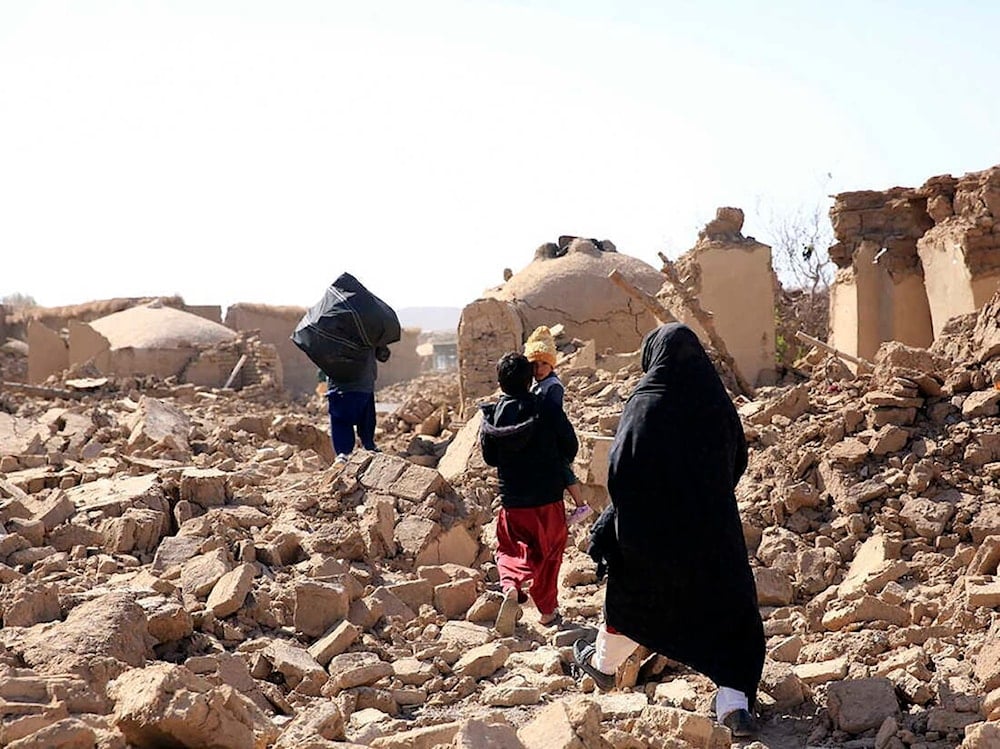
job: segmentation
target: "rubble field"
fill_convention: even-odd
[[[714,687],[706,678],[655,653],[638,652],[618,672],[619,688],[604,694],[570,669],[572,642],[595,634],[604,595],[586,548],[587,522],[573,526],[560,578],[562,622],[543,628],[529,604],[513,637],[500,637],[491,627],[501,601],[492,557],[496,480],[476,452],[477,414],[461,418],[458,375],[426,375],[379,391],[378,454],[357,450],[346,464],[333,466],[323,397],[296,402],[266,382],[231,391],[144,377],[55,377],[33,390],[16,386],[25,369],[18,351],[3,354],[0,399],[0,745],[11,748],[151,747],[457,749],[629,749],[731,746],[733,738],[708,715]],[[996,749],[1000,738],[1000,293],[977,314],[954,319],[929,350],[883,343],[870,371],[852,372],[838,359],[815,349],[775,385],[735,399],[750,445],[750,465],[737,490],[768,643],[760,706],[761,733],[742,746],[762,748]],[[642,374],[635,357],[606,370],[583,341],[563,341],[559,372],[566,386],[566,409],[582,440],[577,470],[594,510],[604,506],[607,449],[624,401]]]

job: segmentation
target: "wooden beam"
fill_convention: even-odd
[[[806,334],[801,331],[797,331],[795,335],[799,340],[821,349],[838,357],[846,360],[870,371],[874,371],[874,364],[868,360],[851,355],[837,349],[813,337]]]
[[[238,375],[248,360],[248,356],[244,353],[237,362],[230,374],[224,386],[224,390],[230,388]]]
[[[608,278],[628,294],[640,302],[657,320],[660,325],[677,321],[677,317],[654,297],[639,289],[626,279],[617,269],[613,269],[609,274]]]

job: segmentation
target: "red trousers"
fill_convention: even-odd
[[[568,533],[563,502],[561,500],[534,508],[501,508],[498,514],[496,531],[498,541],[497,558],[501,587],[505,592],[511,588],[517,588],[520,599],[525,582],[532,581],[528,592],[540,613],[546,615],[555,611],[558,601],[558,575],[567,541]]]

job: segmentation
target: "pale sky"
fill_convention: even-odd
[[[756,205],[792,212],[837,191],[920,185],[930,175],[980,170],[1000,161],[1000,2],[922,0],[603,2],[592,0],[87,0],[52,2],[1,0],[0,5],[0,295],[27,293],[46,307],[120,296],[181,294],[190,305],[254,302],[311,306],[339,273],[349,271],[392,306],[462,306],[530,261],[535,247],[564,233],[612,239],[620,250],[658,266],[657,250],[675,257],[693,245],[697,231],[721,205],[740,206],[748,215],[744,232],[768,241]]]

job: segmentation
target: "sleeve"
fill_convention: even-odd
[[[485,409],[481,410],[483,422],[480,426],[478,438],[480,448],[485,464],[492,466],[497,466],[498,456],[495,440],[488,436],[484,430],[483,426],[492,414],[492,410]]]
[[[574,428],[565,413],[561,408],[557,409],[551,409],[555,418],[557,443],[560,454],[565,462],[570,462],[576,457],[579,447],[579,443]]]
[[[564,396],[565,390],[563,385],[559,381],[555,381],[547,387],[544,394],[545,399],[553,406],[561,410],[564,408]]]
[[[494,441],[485,435],[480,428],[479,442],[484,461],[488,465],[496,467],[497,463],[497,453]]]

